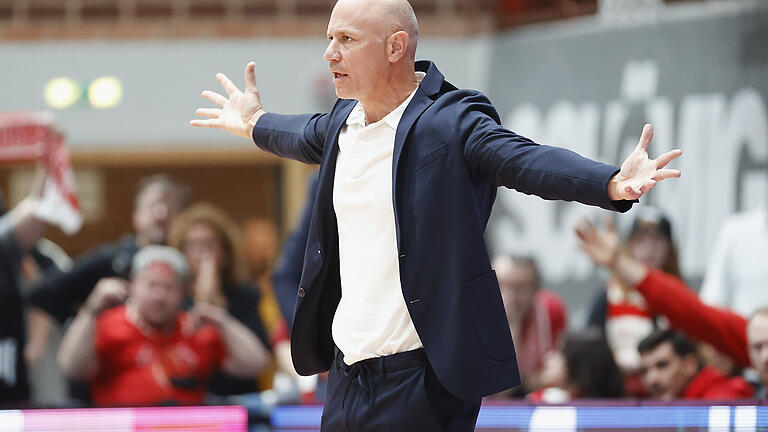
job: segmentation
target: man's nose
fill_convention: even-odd
[[[153,206],[152,212],[155,219],[164,219],[168,217],[169,215],[169,209],[167,204],[163,203],[158,203]]]
[[[655,371],[651,370],[649,370],[644,374],[643,379],[647,387],[649,387],[655,384],[658,380],[658,375]]]
[[[334,40],[331,40],[328,45],[323,55],[323,60],[330,62],[332,61],[336,62],[340,60],[340,56]]]

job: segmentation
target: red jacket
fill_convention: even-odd
[[[682,399],[730,400],[751,398],[754,394],[754,388],[741,377],[730,378],[715,368],[709,367],[705,367],[695,376],[683,393]]]
[[[707,342],[722,353],[732,357],[740,366],[750,366],[746,333],[747,319],[742,316],[732,312],[707,305],[700,300],[696,293],[691,290],[679,279],[655,269],[649,269],[649,272],[643,281],[635,287],[645,298],[649,307],[657,313],[666,316],[672,328],[683,331],[692,338]]]

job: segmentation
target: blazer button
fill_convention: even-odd
[[[317,251],[317,255],[321,258],[322,258],[322,254],[321,250],[318,249]]]
[[[306,295],[304,288],[301,288],[301,286],[298,290],[298,296],[302,298],[305,297],[305,293]]]

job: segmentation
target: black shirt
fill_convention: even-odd
[[[29,385],[27,379],[26,365],[23,358],[23,352],[25,344],[25,333],[22,298],[20,293],[21,281],[21,267],[22,253],[15,242],[12,224],[9,215],[0,219],[0,407],[7,407],[18,406],[29,399]]]
[[[129,281],[132,261],[138,247],[134,237],[126,235],[117,243],[100,246],[78,257],[69,270],[65,271],[52,267],[46,271],[40,281],[30,288],[27,300],[29,304],[37,307],[45,311],[62,323],[72,316],[76,314],[78,308],[87,298],[99,280],[108,277],[119,277]]]

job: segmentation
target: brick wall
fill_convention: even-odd
[[[259,36],[315,36],[323,34],[334,1],[330,0],[0,0],[0,39],[13,40],[109,38],[115,39],[174,38],[245,38]],[[491,30],[496,24],[497,0],[413,0],[412,3],[420,19],[423,32],[432,35],[470,35]]]

